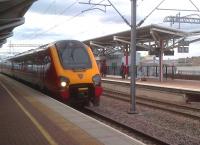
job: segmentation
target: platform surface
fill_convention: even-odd
[[[192,80],[173,79],[169,78],[167,79],[165,78],[161,83],[158,78],[150,78],[146,77],[146,78],[142,80],[137,78],[136,81],[136,95],[146,97],[150,99],[157,99],[161,101],[166,101],[180,103],[195,103],[200,102],[200,81]],[[102,86],[107,89],[114,90],[124,93],[130,92],[130,78],[126,79],[122,79],[121,76],[120,76],[107,75],[107,76],[102,78]],[[116,82],[120,82],[125,84],[126,85],[121,85],[118,83],[114,83]]]
[[[189,91],[195,91],[200,92],[200,81],[192,80],[173,79],[169,78],[167,79],[163,79],[163,82],[161,82],[157,79],[159,78],[146,78],[146,81],[142,81],[139,79],[136,80],[136,84],[141,85],[146,85],[158,87],[162,87],[172,89],[177,89]],[[108,80],[106,79],[117,80],[115,79],[125,82],[130,82],[130,78],[126,79],[122,79],[120,76],[106,75],[108,76],[101,79],[104,80]]]
[[[0,145],[143,145],[143,143],[120,132],[92,118],[77,111],[72,108],[45,95],[35,90],[5,76],[0,74],[0,130]]]

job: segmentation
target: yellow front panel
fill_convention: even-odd
[[[97,66],[96,61],[90,48],[87,48],[88,53],[92,63],[92,68],[90,69],[84,70],[82,71],[64,70],[60,62],[56,48],[54,47],[55,48],[51,48],[52,57],[53,61],[51,62],[53,62],[56,69],[56,72],[58,76],[62,76],[67,77],[70,81],[70,85],[73,84],[88,83],[92,83],[92,78],[95,74],[99,74],[99,71]]]

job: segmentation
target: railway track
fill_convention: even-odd
[[[169,112],[187,117],[194,119],[200,120],[200,108],[196,108],[180,104],[172,103],[170,102],[162,101],[154,99],[147,98],[143,96],[137,96],[136,101],[137,104],[154,108]],[[114,90],[104,88],[104,95],[108,97],[112,97],[113,98],[118,99],[129,102],[130,100],[130,95],[123,92],[121,92]]]
[[[139,140],[148,142],[148,144],[164,145],[168,145],[167,143],[158,138],[157,138],[145,133],[138,130],[125,124],[119,122],[109,117],[102,114],[97,111],[95,111],[91,108],[89,107],[85,107],[85,108],[80,110],[79,108],[79,112],[80,111],[83,113],[88,115],[106,124],[107,124],[112,127],[123,132],[128,132],[129,136],[130,134],[134,134],[134,136],[138,136],[136,137],[140,139]]]

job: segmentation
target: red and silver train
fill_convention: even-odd
[[[98,106],[100,102],[100,97],[102,93],[101,80],[99,70],[92,52],[90,48],[81,42],[74,40],[62,40],[53,43],[42,46],[36,49],[27,51],[10,58],[4,60],[1,63],[0,71],[3,73],[13,77],[27,82],[37,86],[48,91],[54,96],[66,103],[72,104],[75,103],[81,103],[88,104],[91,102],[96,106]]]

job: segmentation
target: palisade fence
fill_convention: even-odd
[[[167,78],[175,79],[179,79],[196,80],[200,80],[200,69],[198,70],[179,70],[178,67],[174,66],[170,66],[164,65],[163,68],[164,78],[169,79]],[[145,77],[150,78],[155,77],[159,77],[159,66],[137,66],[136,77],[138,78]],[[107,75],[116,75],[120,76],[120,66],[107,66]],[[128,70],[128,76],[130,76],[130,74]],[[129,66],[128,69],[129,70]]]

